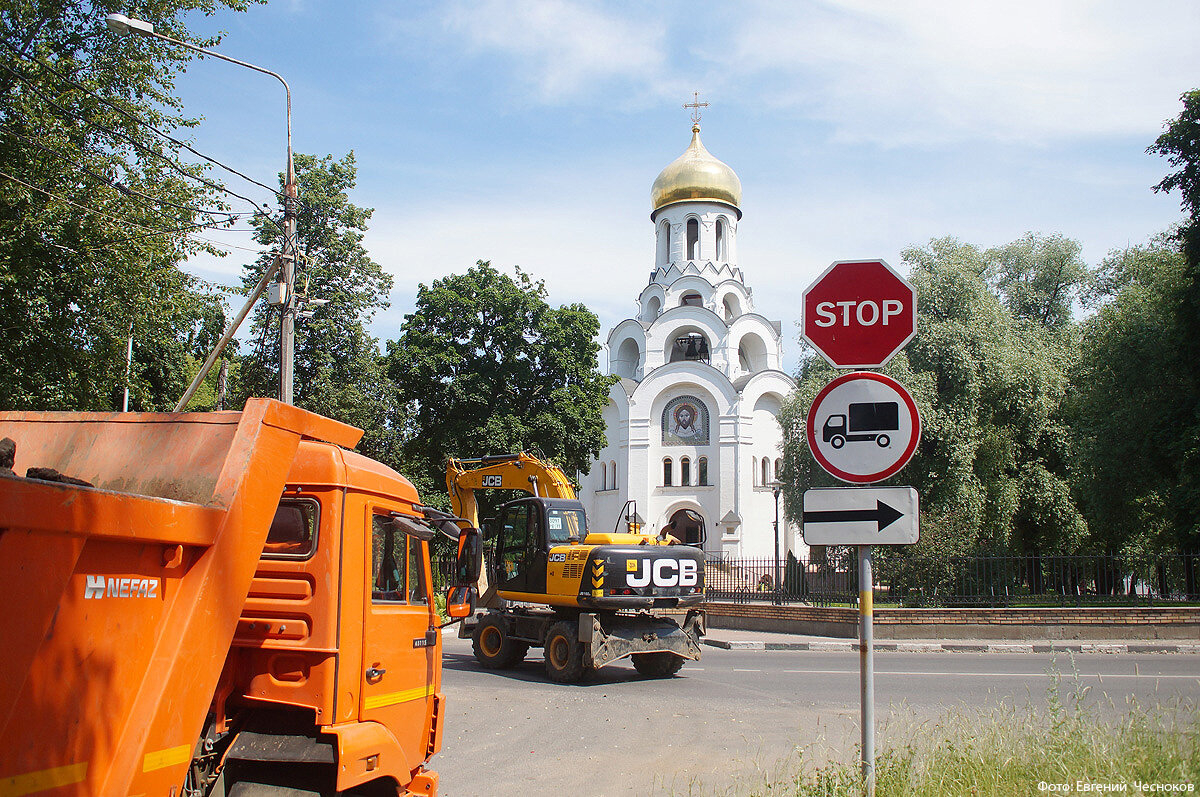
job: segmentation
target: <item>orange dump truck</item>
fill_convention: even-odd
[[[428,541],[436,524],[407,479],[352,451],[361,431],[275,401],[254,398],[242,412],[196,414],[0,413],[0,436],[16,441],[16,474],[46,467],[94,486],[0,476],[0,796],[49,795],[204,797],[267,795],[433,795],[438,777],[424,765],[439,748],[444,711],[441,684],[441,641],[432,596]]]

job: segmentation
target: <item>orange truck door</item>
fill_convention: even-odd
[[[380,770],[414,770],[433,751],[429,731],[435,724],[435,697],[440,686],[440,639],[430,601],[427,544],[402,533],[391,523],[390,507],[368,505],[371,534],[368,568],[371,580],[366,592],[361,682],[360,720],[378,722],[389,728],[403,749],[406,762],[377,762]]]

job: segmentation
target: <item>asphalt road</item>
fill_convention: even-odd
[[[539,650],[532,650],[523,664],[509,671],[483,671],[471,655],[469,641],[446,636],[443,686],[448,702],[442,750],[430,763],[441,775],[441,793],[450,797],[504,797],[520,795],[739,794],[800,760],[853,759],[859,736],[859,666],[857,654],[804,651],[745,651],[704,648],[703,659],[668,680],[644,679],[625,660],[599,670],[584,684],[565,686],[546,681]],[[1183,654],[1135,655],[951,654],[876,653],[877,747],[922,732],[923,725],[957,712],[972,716],[1001,706],[1045,706],[1055,671],[1061,674],[1060,692],[1065,696],[1088,687],[1084,700],[1101,712],[1121,711],[1130,697],[1145,705],[1181,699],[1200,703],[1200,656]]]

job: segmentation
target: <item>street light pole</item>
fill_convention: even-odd
[[[279,398],[283,403],[293,404],[294,321],[296,310],[294,295],[296,251],[296,202],[298,194],[293,157],[290,87],[282,76],[275,72],[156,32],[152,23],[118,14],[109,14],[105,20],[109,29],[123,35],[135,34],[154,38],[274,77],[283,85],[286,97],[287,149],[286,175],[284,190],[284,238],[277,264],[281,289],[280,378]],[[197,378],[202,381],[208,371],[204,368]]]
[[[774,605],[781,605],[781,589],[782,585],[779,533],[779,500],[783,483],[777,480],[770,483],[772,488],[775,502],[775,518],[773,523],[774,537],[774,574],[775,588]]]

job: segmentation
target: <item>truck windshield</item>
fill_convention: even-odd
[[[549,508],[547,512],[547,526],[548,538],[551,543],[558,543],[567,542],[572,535],[581,539],[587,535],[585,513],[577,509],[561,509]]]

